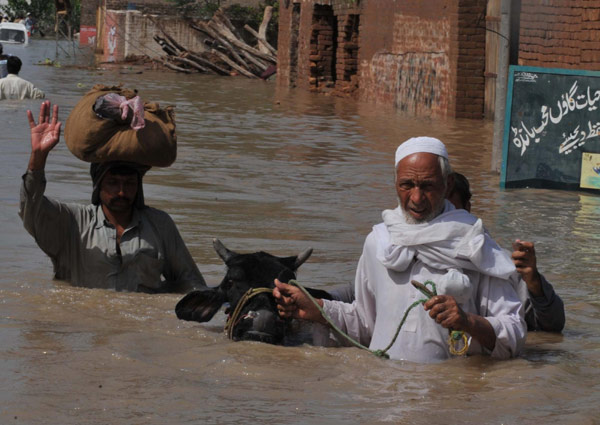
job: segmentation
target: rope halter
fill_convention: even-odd
[[[242,297],[238,302],[235,308],[233,313],[228,316],[225,326],[224,331],[227,335],[229,339],[233,339],[233,331],[235,327],[239,322],[241,318],[241,312],[245,305],[254,297],[263,293],[267,293],[272,294],[273,290],[271,288],[263,287],[257,288],[250,288]]]

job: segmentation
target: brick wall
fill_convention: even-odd
[[[365,0],[359,1],[337,0],[296,0],[280,4],[278,84],[282,86],[295,86],[309,90],[356,97],[375,104],[387,104],[416,115],[446,115],[480,119],[483,115],[485,48],[485,0]],[[301,8],[299,24],[297,46],[291,46],[293,6]],[[298,61],[296,66],[291,66],[290,51],[297,51]]]
[[[338,26],[338,37],[337,41],[339,46],[336,67],[336,83],[335,87],[338,95],[348,95],[352,96],[358,94],[358,64],[359,60],[358,56],[359,46],[360,22],[360,14],[356,13],[350,13],[343,15],[339,15]]]
[[[380,51],[374,55],[367,68],[363,70],[364,88],[362,98],[370,102],[390,104],[401,110],[418,115],[436,114],[445,115],[448,105],[447,95],[450,91],[450,61],[448,56],[449,46],[448,30],[449,26],[448,21],[432,22],[414,17],[397,15],[393,28],[392,51]]]
[[[310,65],[310,73],[309,82],[311,91],[327,91],[335,86],[336,66],[336,60],[337,18],[333,13],[333,9],[328,5],[315,5],[313,12],[311,27],[310,46],[310,53],[309,57]]]
[[[486,38],[485,29],[486,2],[478,0],[462,0],[458,2],[457,9],[451,14],[451,40],[450,55],[456,58],[456,69],[452,71],[456,78],[452,94],[456,98],[448,100],[454,105],[452,109],[456,117],[483,119],[484,107],[485,81],[485,42]]]
[[[600,0],[523,0],[521,8],[519,43],[519,58],[518,63],[522,65],[573,69],[600,70]]]

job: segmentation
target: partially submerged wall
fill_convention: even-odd
[[[160,22],[160,26],[172,37],[177,40],[180,44],[193,51],[201,51],[204,47],[197,31],[192,29],[187,21],[177,17],[146,15],[136,10],[107,10],[104,22],[103,37],[101,43],[103,61],[110,62],[120,62],[135,56],[147,56],[153,58],[157,58],[166,54],[153,38],[156,34],[163,35],[161,31],[153,22]]]
[[[399,2],[392,0],[365,0],[358,2],[343,0],[299,0],[280,3],[278,81],[280,85],[354,97],[370,102],[390,105],[416,115],[444,115],[473,118],[481,118],[483,114],[485,52],[485,0],[416,0]]]
[[[173,2],[168,0],[82,0],[81,7],[81,22],[80,45],[95,48],[97,53],[102,55],[103,61],[122,61],[133,56],[147,56],[155,59],[165,54],[153,38],[157,34],[162,36],[162,32],[153,22],[158,22],[161,27],[180,44],[192,51],[201,51],[205,49],[200,34],[189,26],[189,20],[179,14]],[[260,0],[223,0],[220,5],[225,6],[236,4],[244,6],[256,6],[260,5]]]

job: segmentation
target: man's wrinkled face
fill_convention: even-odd
[[[100,198],[102,205],[106,206],[110,211],[118,213],[126,212],[131,210],[137,195],[138,185],[138,177],[137,173],[123,175],[119,174],[114,174],[108,171],[102,180],[100,187]]]
[[[398,164],[396,170],[396,188],[400,205],[408,223],[416,224],[430,221],[442,212],[447,189],[439,163],[438,156],[430,153],[416,153],[403,158]]]

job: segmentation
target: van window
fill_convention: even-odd
[[[23,32],[15,29],[2,28],[1,30],[0,28],[0,40],[5,41],[11,41],[19,43],[23,43],[25,40],[25,36]]]

